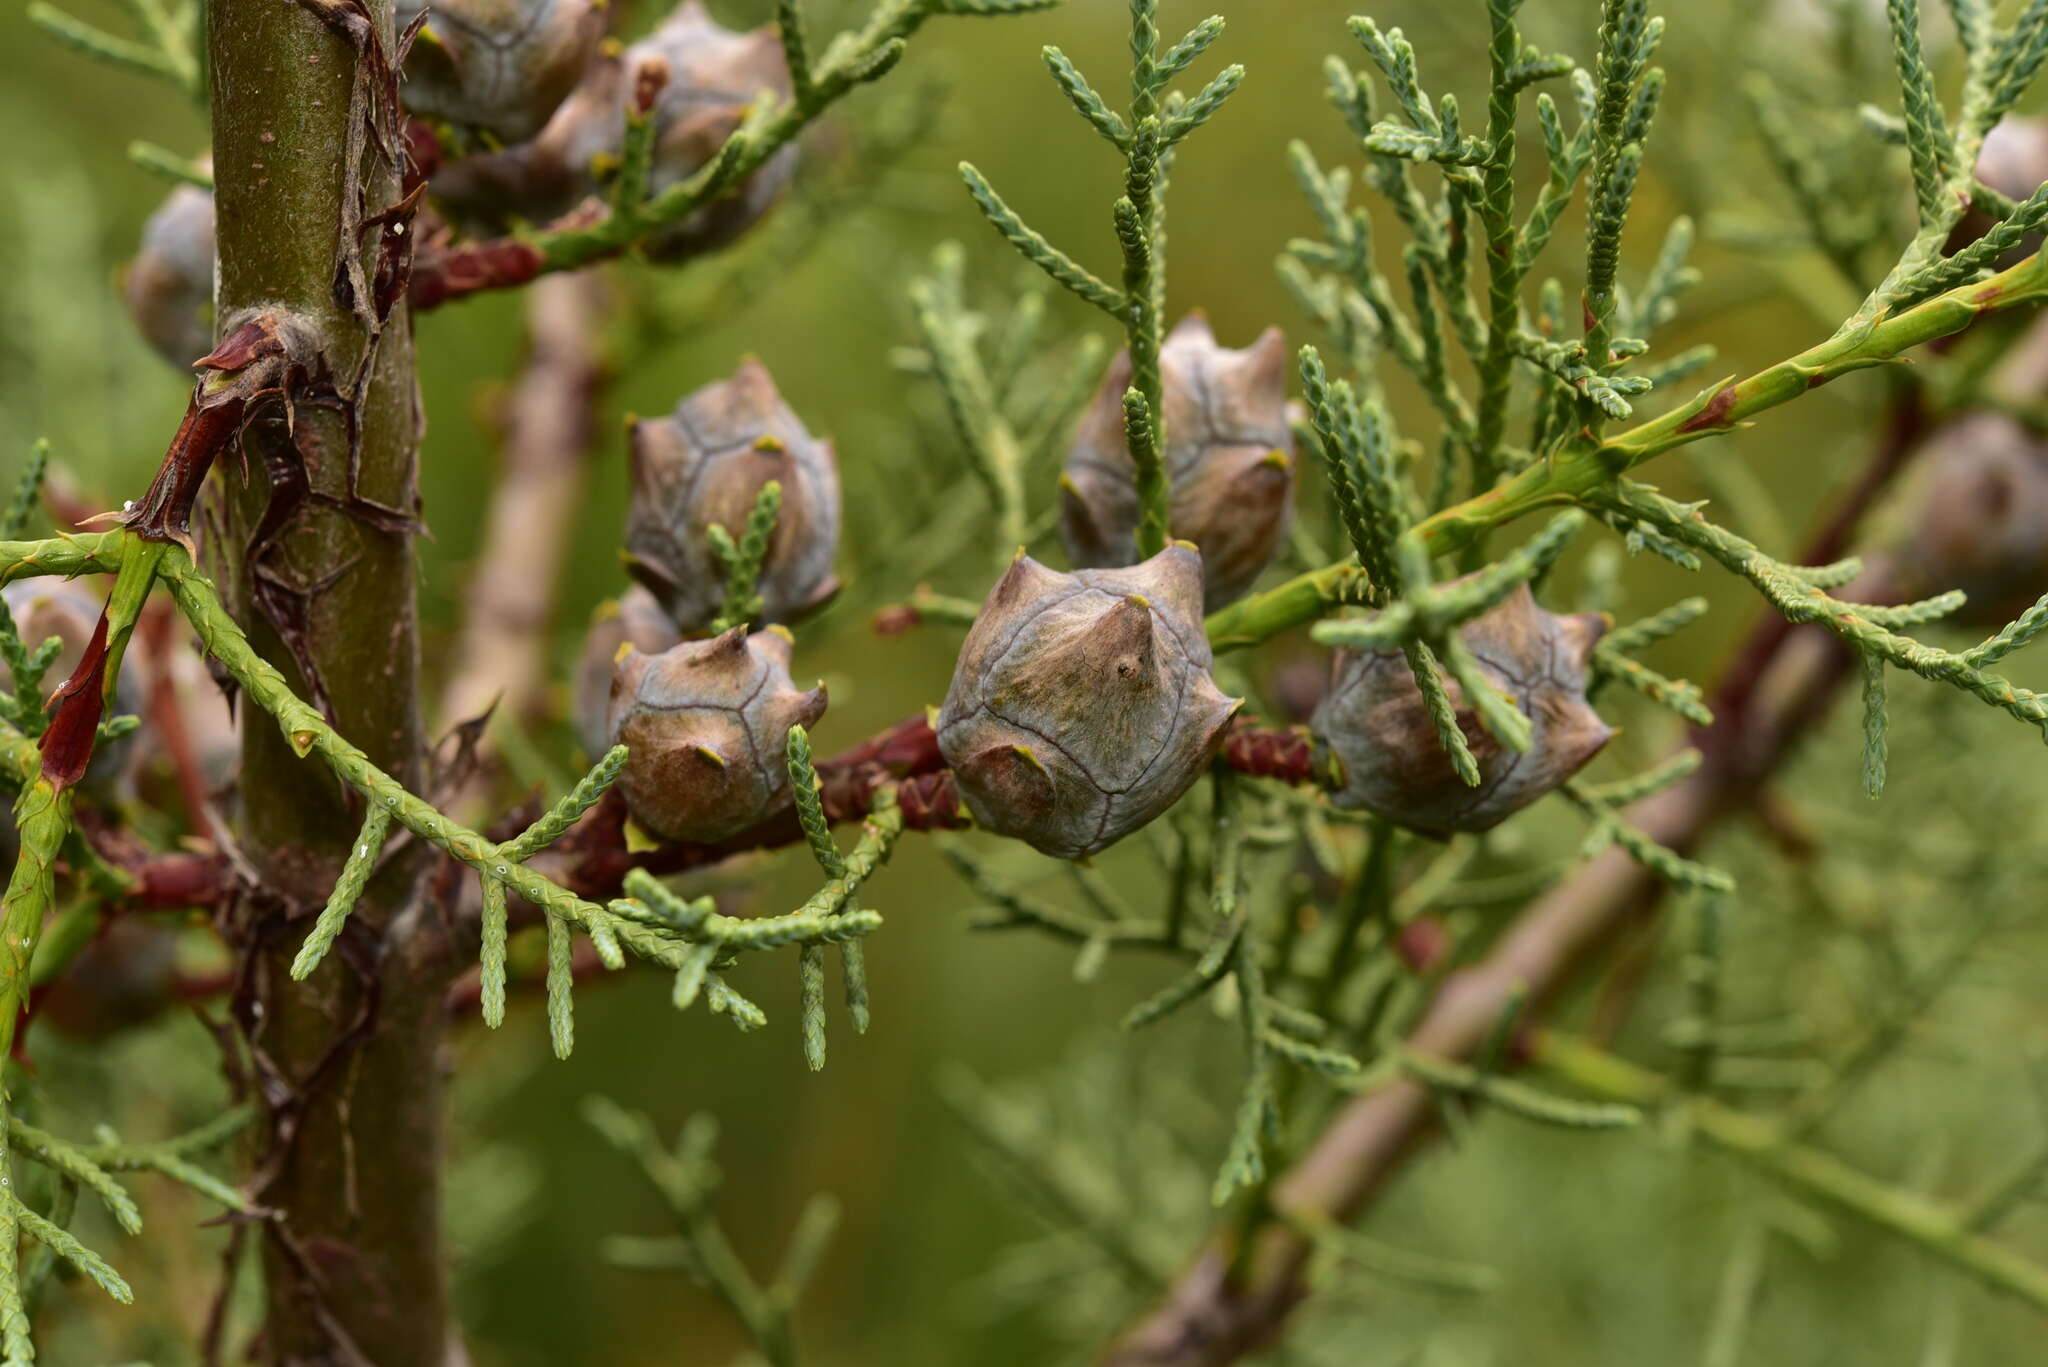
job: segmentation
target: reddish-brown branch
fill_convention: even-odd
[[[877,636],[890,637],[905,634],[922,626],[923,614],[910,603],[898,603],[886,606],[875,613],[871,621],[871,629]]]
[[[438,134],[430,123],[414,118],[407,118],[405,125],[406,169],[402,185],[404,192],[409,194],[421,185],[429,184],[440,169],[444,159],[444,150]],[[425,225],[424,214],[421,221]]]
[[[113,824],[95,808],[84,808],[77,813],[76,822],[80,836],[89,842],[94,853],[104,862],[126,874],[134,881],[122,904],[140,909],[213,908],[222,905],[233,889],[234,872],[231,863],[217,851],[152,852],[135,834]]]
[[[429,310],[451,300],[488,289],[514,288],[538,278],[546,261],[542,253],[530,244],[516,239],[499,239],[457,247],[432,248],[416,257],[410,284],[412,305],[415,311]]]
[[[1221,751],[1222,760],[1233,770],[1251,776],[1271,779],[1291,784],[1318,782],[1313,741],[1306,728],[1272,729],[1241,722],[1228,734]]]
[[[908,830],[955,829],[967,824],[963,804],[926,718],[920,714],[816,765],[825,815],[833,825],[856,821],[870,813],[875,794],[885,786],[893,786]],[[746,831],[722,841],[706,844],[673,843],[646,850],[629,850],[625,832],[627,814],[623,800],[614,791],[551,848],[549,873],[579,895],[595,899],[615,895],[627,872],[639,868],[664,875],[709,865],[742,853],[800,843],[805,838],[793,807]]]
[[[409,302],[415,313],[485,290],[517,288],[535,281],[547,270],[548,261],[541,249],[526,239],[509,237],[457,243],[446,225],[430,224],[424,231],[411,267]],[[593,198],[547,226],[546,232],[568,231],[587,226],[605,217],[608,210]]]
[[[817,763],[816,767],[828,790],[835,779],[857,771],[876,769],[899,777],[932,772],[946,765],[935,732],[923,714],[906,719],[870,738]]]
[[[149,909],[212,908],[222,903],[232,888],[232,870],[227,860],[215,854],[198,852],[176,852],[156,855],[129,869],[138,881],[130,897],[133,905]]]
[[[855,823],[870,813],[876,793],[885,785],[894,787],[908,830],[956,829],[968,824],[956,787],[925,718],[919,715],[817,764],[825,813],[833,824]],[[549,874],[583,896],[602,899],[616,894],[626,873],[637,867],[664,874],[708,866],[735,855],[801,843],[805,836],[792,808],[758,826],[715,844],[668,844],[645,850],[629,850],[625,832],[627,812],[616,792],[597,805],[546,853]],[[100,858],[136,880],[125,904],[143,909],[210,908],[225,904],[236,888],[232,862],[218,851],[151,852],[140,840],[88,810],[79,813],[79,825]],[[493,831],[493,838],[515,834],[523,820]]]

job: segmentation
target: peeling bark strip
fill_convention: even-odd
[[[407,144],[398,113],[392,55],[400,51],[386,0],[213,0],[207,10],[218,231],[218,302],[223,318],[290,317],[305,333],[284,348],[305,380],[235,422],[249,476],[216,482],[207,516],[209,569],[254,645],[305,697],[318,679],[334,726],[413,790],[422,783],[413,553],[418,418],[407,293],[417,200],[404,196]],[[240,958],[234,1013],[266,1111],[253,1195],[276,1214],[259,1229],[268,1310],[259,1357],[274,1367],[445,1367],[451,1353],[440,1225],[442,999],[455,970],[442,938],[423,927],[423,850],[397,852],[374,877],[331,964],[302,984],[287,976],[304,913],[322,902],[360,824],[350,799],[259,712],[246,714],[235,838],[254,875],[216,914]],[[205,474],[197,457],[232,440],[226,417],[207,409],[150,504],[168,522]]]
[[[302,379],[317,350],[303,329],[267,310],[234,327],[209,354],[193,364],[206,372],[196,383],[185,416],[145,496],[121,516],[124,524],[146,539],[175,542],[196,555],[189,532],[192,509],[206,477],[219,455],[238,443],[245,423],[265,399],[287,397],[295,368]]]

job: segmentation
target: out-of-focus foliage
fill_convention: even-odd
[[[662,1135],[699,1110],[722,1117],[720,1214],[744,1262],[771,1269],[812,1191],[833,1191],[846,1211],[834,1247],[888,1252],[824,1260],[800,1329],[818,1361],[1005,1364],[1076,1360],[1163,1285],[1215,1215],[1207,1199],[1238,1076],[1235,1022],[1184,1021],[1133,1040],[1107,1028],[1161,979],[1143,964],[1110,963],[1113,991],[1077,987],[1057,943],[964,933],[969,893],[925,843],[905,842],[891,875],[891,934],[866,955],[877,1004],[873,1029],[835,1039],[832,1069],[808,1073],[791,1029],[735,1038],[726,1022],[670,1011],[667,981],[640,976],[584,991],[576,1067],[547,1069],[541,1013],[463,1036],[449,1202],[462,1314],[479,1367],[725,1359],[742,1345],[713,1302],[605,1265],[596,1251],[647,1205],[631,1165],[595,1160],[579,1100],[598,1091],[651,1114]],[[896,85],[827,130],[846,155],[726,260],[674,273],[632,262],[608,353],[617,368],[558,629],[557,677],[567,680],[588,607],[613,592],[628,471],[618,414],[655,412],[757,353],[812,429],[835,437],[846,477],[846,599],[802,639],[834,702],[820,745],[863,737],[945,692],[956,636],[947,628],[877,641],[865,615],[922,584],[977,599],[988,581],[983,490],[927,377],[949,303],[1006,312],[1024,287],[950,174],[969,155],[1052,240],[1102,247],[1086,264],[1114,273],[1103,220],[1116,172],[1028,55],[1055,42],[1085,70],[1119,69],[1122,4],[1072,0],[1061,11],[995,26],[935,26]],[[1954,958],[1945,990],[1898,1028],[1903,1044],[1841,1100],[1824,1133],[1865,1169],[1951,1199],[1983,1194],[2048,1126],[2028,1081],[2048,1026],[2030,982],[2048,940],[2029,918],[2042,872],[2027,840],[1992,849],[1983,834],[2048,809],[2048,775],[2006,719],[1944,690],[1900,687],[1890,701],[1890,785],[1876,806],[1848,790],[1854,717],[1838,717],[1761,817],[1714,846],[1741,891],[1687,903],[1635,952],[1655,966],[1621,1046],[1682,1071],[1692,1053],[1682,967],[1708,915],[1719,930],[1719,1079],[1762,1102],[1814,1084]],[[1346,1258],[1336,1246],[1294,1361],[1547,1364],[2027,1361],[2039,1337],[2036,1317],[1667,1133],[1565,1134],[1495,1111],[1411,1171]],[[1669,87],[1624,247],[1645,262],[1681,211],[1700,224],[1703,284],[1665,338],[1671,355],[1706,341],[1745,372],[1822,332],[1856,303],[1842,267],[1874,264],[1910,230],[1912,199],[1855,105],[1896,100],[1882,29],[1825,0],[1704,0],[1670,8]],[[187,387],[149,353],[120,312],[113,273],[165,188],[123,155],[137,134],[189,154],[201,129],[145,82],[70,59],[11,12],[0,19],[0,114],[17,133],[0,201],[0,453],[45,435],[88,500],[141,487]],[[1175,168],[1170,316],[1199,306],[1228,340],[1303,321],[1268,264],[1286,238],[1315,231],[1284,156],[1293,136],[1336,165],[1355,152],[1322,100],[1319,67],[1358,4],[1229,4],[1229,53],[1252,77]],[[418,335],[428,411],[424,619],[446,638],[493,466],[492,396],[518,360],[517,300],[484,296],[422,319]],[[1878,388],[1840,384],[1658,477],[1774,550],[1863,456]],[[205,1319],[221,1233],[188,1193],[147,1192],[151,1240],[130,1247],[122,1270],[152,1292],[134,1313],[78,1304],[53,1325],[46,1360],[183,1362]],[[210,1116],[209,1049],[183,1018],[107,1047],[63,1046],[44,1061],[62,1110],[161,1135]],[[1598,563],[1554,572],[1626,621],[1696,591],[1716,609],[1648,657],[1669,676],[1702,676],[1754,607],[1748,593],[1639,557],[1623,604],[1600,590]],[[1483,936],[1578,838],[1563,812],[1542,812],[1483,841],[1445,916]],[[1083,874],[988,850],[984,866],[1076,915],[1156,887],[1155,853],[1142,837]],[[1370,6],[1417,42],[1436,81],[1477,102],[1486,52],[1479,4]],[[1058,410],[1076,333],[1110,333],[1087,307],[1053,292],[1017,411]],[[1839,182],[1814,190],[1838,209],[1817,246],[1786,226],[1806,211],[1770,172],[1787,127],[1824,142]],[[1061,440],[1022,418],[1026,536],[1049,539]],[[795,906],[818,880],[803,859],[722,868],[764,907]],[[1541,47],[1591,55],[1586,5],[1532,0],[1521,21]],[[1662,753],[1662,722],[1622,734],[1588,780],[1634,775]],[[946,237],[965,242],[970,267],[917,309],[904,291]],[[895,147],[905,126],[921,133],[886,175],[860,185],[862,137]],[[778,1022],[799,1017],[787,971],[742,980]],[[1387,403],[1413,431],[1431,431],[1425,399],[1390,382]],[[1307,494],[1304,534],[1340,544],[1338,513]],[[2000,1232],[2030,1242],[2045,1235],[2041,1210],[2021,1202]],[[714,4],[727,23],[765,22],[771,4]],[[1570,1027],[1594,1019],[1591,996],[1552,1017]],[[920,80],[947,86],[936,106],[901,95]],[[84,1213],[81,1237],[103,1247],[112,1231]],[[1169,27],[1209,10],[1169,4]],[[567,727],[538,744],[568,756]]]

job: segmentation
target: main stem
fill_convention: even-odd
[[[258,1157],[259,1200],[278,1217],[266,1232],[266,1361],[276,1364],[376,1363],[378,1367],[441,1367],[448,1357],[447,1301],[440,1232],[442,994],[449,956],[421,910],[419,851],[387,861],[355,915],[343,946],[308,983],[291,983],[285,969],[338,871],[361,818],[357,800],[319,766],[296,756],[268,716],[245,707],[237,839],[263,881],[227,928],[248,959],[236,1006],[268,1111],[268,1150]],[[415,790],[421,771],[414,568],[409,538],[348,513],[349,428],[334,407],[295,405],[296,445],[280,417],[247,431],[248,481],[224,470],[218,535],[209,547],[231,609],[259,649],[305,697],[311,672],[325,691],[336,727]],[[378,100],[351,101],[362,55],[305,0],[210,0],[208,35],[218,230],[217,308],[224,319],[253,304],[294,313],[314,330],[331,372],[346,386],[369,346],[362,324],[335,299],[337,253],[348,199],[361,177],[372,213],[397,200],[398,173],[370,148],[358,169],[349,167],[351,117],[378,118]],[[418,429],[410,322],[400,301],[354,403],[360,458],[356,494],[390,509],[412,510]],[[271,494],[271,466],[304,467],[313,493],[265,551],[252,544]],[[373,29],[388,53],[392,42],[391,0],[367,0]],[[258,568],[277,588],[257,600]],[[388,146],[404,146],[397,129],[383,129]]]

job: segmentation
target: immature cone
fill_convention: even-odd
[[[683,399],[669,418],[636,421],[628,432],[634,482],[623,537],[630,573],[650,591],[684,633],[702,630],[717,616],[724,598],[724,574],[706,531],[714,523],[739,540],[764,485],[773,480],[781,486],[780,507],[758,582],[764,622],[783,621],[829,598],[838,586],[830,573],[840,530],[840,491],[833,443],[813,437],[780,396],[770,375],[758,361],[748,359],[731,380],[708,385]]]
[[[179,186],[145,223],[138,253],[122,272],[120,283],[123,302],[141,334],[154,350],[182,370],[210,351],[214,343],[215,209],[211,193],[193,186]]]
[[[651,185],[655,193],[688,179],[710,160],[764,89],[785,98],[792,90],[779,39],[771,26],[740,34],[717,25],[696,0],[686,0],[653,33],[615,58],[599,58],[532,141],[492,154],[469,157],[448,167],[434,179],[434,194],[455,217],[473,227],[498,227],[515,218],[538,222],[556,218],[602,190],[620,160],[628,102],[651,95],[656,130]],[[770,207],[794,175],[796,150],[793,144],[778,152],[733,191],[658,236],[648,249],[657,258],[713,249],[739,235]]]
[[[1242,595],[1277,554],[1287,535],[1292,515],[1293,445],[1286,404],[1287,351],[1281,331],[1271,327],[1244,351],[1220,347],[1199,311],[1185,317],[1164,342],[1160,355],[1172,536],[1194,542],[1202,553],[1205,608],[1212,611]],[[1090,568],[1128,565],[1136,559],[1139,507],[1134,468],[1126,447],[1123,402],[1131,383],[1131,361],[1127,350],[1115,358],[1080,425],[1062,477],[1062,537],[1072,563]]]
[[[962,648],[938,725],[939,745],[977,822],[1059,858],[1081,858],[1102,849],[1170,808],[1204,770],[1241,702],[1222,695],[1209,675],[1212,657],[1201,623],[1201,556],[1186,543],[1175,543],[1139,566],[1062,575],[1021,554],[987,598]]]
[[[600,0],[431,0],[395,0],[395,24],[401,32],[425,10],[431,16],[407,56],[401,93],[406,107],[416,113],[483,130],[507,141],[524,140],[539,131],[582,77],[594,57],[606,26],[606,5]]]
[[[715,842],[760,823],[791,803],[785,748],[789,727],[814,724],[826,709],[824,686],[801,693],[788,675],[792,649],[787,634],[773,629],[749,635],[740,627],[713,638],[686,642],[653,656],[631,651],[618,664],[613,684],[609,729],[609,743],[627,745],[631,754],[618,782],[634,820],[651,832],[670,841]]]
[[[1344,784],[1332,797],[1338,807],[1367,809],[1401,826],[1430,833],[1487,830],[1564,783],[1602,748],[1613,733],[1585,701],[1586,674],[1593,647],[1606,628],[1599,614],[1554,615],[1539,607],[1525,585],[1495,607],[1461,628],[1460,635],[1487,680],[1513,700],[1532,723],[1532,742],[1526,754],[1509,750],[1484,729],[1455,679],[1443,677],[1463,732],[1482,780],[1476,788],[1464,784],[1442,744],[1402,651],[1338,652],[1333,663],[1332,687],[1314,714],[1312,730],[1342,763]]]
[[[1948,425],[1936,439],[1925,467],[1912,535],[1899,560],[1909,594],[1919,597],[1962,588],[1969,600],[1950,620],[1978,625],[1997,625],[2011,620],[2048,590],[2048,443],[2010,416],[1980,412]]]
[[[575,677],[574,722],[587,754],[594,757],[603,754],[609,746],[609,715],[612,685],[616,667],[628,646],[646,656],[658,655],[678,644],[681,636],[651,592],[635,584],[617,599],[601,604],[592,616]]]

